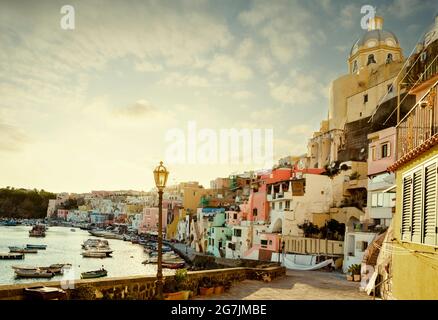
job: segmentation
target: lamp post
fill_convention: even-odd
[[[166,185],[167,180],[169,173],[165,167],[163,166],[163,162],[161,161],[159,166],[155,168],[154,172],[154,177],[156,186],[158,190],[159,200],[158,207],[159,205],[158,230],[158,250],[157,269],[156,292],[156,299],[163,299],[163,286],[162,263],[162,240],[163,242],[162,235],[162,198],[164,189]]]

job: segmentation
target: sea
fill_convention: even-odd
[[[108,271],[108,277],[141,276],[154,276],[156,273],[156,265],[152,264],[141,264],[147,257],[142,245],[138,244],[133,244],[127,241],[112,239],[108,239],[109,245],[113,252],[111,257],[103,258],[84,258],[81,254],[83,251],[81,246],[84,241],[88,239],[98,239],[90,235],[87,231],[76,228],[72,232],[70,227],[50,227],[46,232],[46,237],[40,238],[29,237],[30,226],[0,226],[0,253],[5,253],[9,252],[9,246],[25,246],[28,244],[42,244],[47,245],[46,250],[38,250],[38,253],[33,253],[25,254],[24,260],[0,260],[0,285],[5,285],[36,282],[47,281],[63,281],[67,282],[79,279],[82,272],[97,270],[103,267]],[[59,263],[70,263],[72,267],[65,270],[64,274],[56,276],[50,279],[43,279],[17,278],[12,266],[29,266],[42,267]],[[164,269],[162,274],[167,275],[173,274],[174,270]]]

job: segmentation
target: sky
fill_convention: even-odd
[[[168,133],[175,129],[184,135],[183,151],[189,153],[189,123],[196,124],[197,130],[208,129],[214,134],[223,129],[273,130],[273,159],[306,153],[307,141],[327,116],[329,82],[348,71],[346,61],[350,48],[363,32],[360,25],[363,14],[359,11],[363,5],[372,5],[385,20],[384,29],[393,31],[399,39],[405,56],[409,55],[420,38],[432,23],[438,7],[435,0],[345,1],[336,0],[292,1],[215,0],[97,1],[0,1],[0,187],[8,186],[43,189],[55,192],[87,192],[93,190],[148,190],[154,186],[152,170],[163,159],[170,172],[169,182],[198,181],[208,188],[211,179],[247,170],[264,169],[257,163],[200,163],[199,159],[193,162],[173,163],[167,152],[176,141],[168,140]],[[62,29],[60,21],[66,14],[60,10],[66,3],[74,7],[74,29]],[[213,140],[201,140],[198,135],[194,143],[199,147]]]

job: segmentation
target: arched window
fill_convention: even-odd
[[[353,63],[353,65],[352,72],[355,73],[358,71],[358,64],[356,59]]]
[[[375,65],[376,61],[374,57],[374,54],[370,54],[369,56],[368,54],[368,59],[367,66],[373,63],[374,63]]]
[[[386,61],[386,64],[388,64],[392,62],[393,61],[393,57],[392,53],[388,53]]]

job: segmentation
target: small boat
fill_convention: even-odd
[[[26,278],[52,278],[55,274],[49,271],[45,270],[38,270],[40,269],[33,270],[21,269],[17,269],[16,268],[15,273],[17,277]]]
[[[109,244],[107,240],[95,239],[89,239],[83,242],[82,246],[83,249],[90,248],[97,248],[101,247],[104,248],[108,248],[109,246]]]
[[[25,294],[30,296],[30,297],[42,300],[51,300],[55,299],[57,300],[62,299],[63,301],[66,297],[66,293],[64,290],[57,288],[53,287],[35,286],[37,287],[25,288],[24,290]]]
[[[71,267],[71,264],[52,264],[52,265],[45,267],[24,266],[18,265],[20,266],[12,266],[12,269],[16,270],[33,271],[39,271],[37,270],[49,272],[56,274],[62,274],[65,267],[66,268]]]
[[[179,269],[184,267],[185,265],[184,261],[179,263],[162,263],[162,267],[164,268],[173,269]]]
[[[85,272],[81,273],[81,279],[85,279],[98,278],[107,276],[107,270],[106,270],[103,268],[99,270]]]
[[[69,230],[72,232],[76,232],[76,229],[72,228]]]
[[[13,253],[37,253],[38,251],[39,250],[34,249],[19,247],[9,247],[10,252]]]
[[[84,257],[95,258],[103,258],[107,257],[107,254],[103,252],[91,251],[89,250],[82,253],[83,258]]]
[[[32,237],[45,237],[46,226],[44,225],[35,225],[29,232],[29,236]]]
[[[22,253],[0,253],[0,260],[20,260],[24,259],[24,254]]]
[[[29,249],[45,250],[46,250],[47,246],[48,245],[44,245],[30,244],[26,244],[26,248]]]

